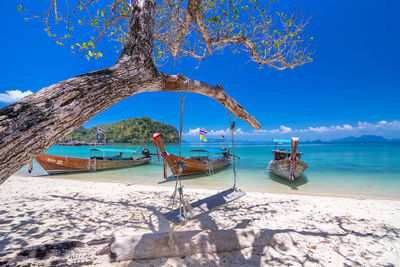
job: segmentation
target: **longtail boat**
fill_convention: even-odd
[[[155,133],[153,137],[156,145],[156,149],[159,148],[164,163],[166,162],[170,168],[174,176],[178,175],[180,170],[180,175],[187,175],[200,174],[205,173],[211,175],[215,171],[228,166],[231,162],[229,150],[205,149],[198,149],[190,150],[190,157],[181,157],[179,164],[179,156],[170,154],[165,149],[162,138],[160,133]],[[166,178],[166,174],[165,165],[164,166],[164,178]]]
[[[273,139],[273,141],[276,145],[276,149],[272,151],[274,159],[269,162],[269,167],[275,174],[279,176],[287,179],[291,182],[296,178],[302,176],[305,170],[309,166],[305,162],[301,160],[302,152],[298,152],[297,150],[299,139],[294,137],[290,139]],[[291,144],[292,150],[278,149],[278,144]]]
[[[112,169],[123,168],[150,163],[150,153],[148,149],[144,149],[142,152],[143,156],[139,157],[134,157],[136,151],[127,149],[107,148],[92,148],[90,151],[90,158],[80,158],[61,156],[56,155],[42,154],[34,159],[44,168],[47,173],[52,174],[95,171]]]

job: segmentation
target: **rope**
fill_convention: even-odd
[[[181,161],[181,151],[182,143],[183,123],[183,111],[184,103],[187,92],[187,82],[186,85],[186,89],[183,98],[180,91],[178,92],[180,100],[180,123],[179,142],[179,148],[178,161],[177,165],[178,173],[176,177],[175,178],[175,188],[172,197],[172,205],[171,210],[175,209],[174,208],[176,193],[178,189],[178,182],[179,184],[179,188],[182,188],[182,184],[181,182],[180,175],[182,170]]]
[[[182,216],[182,212],[185,219],[182,225],[186,224],[187,220],[187,211],[192,212],[191,209],[190,203],[184,199],[182,183],[180,177],[183,168],[181,160],[182,141],[183,127],[183,114],[184,108],[183,110],[185,98],[187,93],[188,85],[187,81],[185,81],[186,87],[184,95],[182,96],[179,90],[180,106],[180,120],[179,143],[179,149],[178,160],[177,164],[178,172],[175,178],[175,187],[174,191],[172,195],[172,201],[171,210],[175,209],[174,208],[177,191],[179,192],[179,212],[181,218]],[[176,226],[173,224],[169,232],[169,240],[167,244],[172,245],[175,243],[173,239],[174,230]],[[179,182],[179,187],[177,186]]]
[[[175,244],[173,236],[174,234],[175,223],[174,225],[173,223],[169,230],[169,238],[168,245],[172,246],[173,245]]]
[[[236,121],[236,117],[235,115],[233,123],[232,123],[229,109],[227,109],[230,126],[231,133],[232,137],[232,148],[233,162],[233,166],[234,182],[233,189],[236,190],[237,188],[237,174],[235,166],[235,162],[236,158],[235,154],[234,137],[234,132]]]

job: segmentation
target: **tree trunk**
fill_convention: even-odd
[[[169,76],[157,71],[152,60],[154,19],[156,0],[138,0],[133,11],[126,42],[122,53],[116,64],[110,68],[81,75],[45,88],[34,94],[27,96],[17,103],[0,109],[0,184],[28,162],[48,149],[58,141],[99,113],[126,98],[140,92],[186,90],[207,95],[217,100],[239,117],[246,120],[255,128],[260,128],[258,122],[252,117],[233,99],[223,92],[220,86],[214,87],[198,81],[194,81],[180,76]]]
[[[275,239],[272,231],[264,230],[240,229],[233,229],[229,230],[203,231],[182,231],[173,233],[174,242],[173,246],[169,244],[169,233],[157,233],[139,234],[131,236],[117,237],[110,244],[110,254],[114,257],[116,261],[131,260],[145,260],[166,257],[184,257],[196,254],[201,254],[205,255],[219,253],[235,251],[250,247],[257,248],[267,246],[265,245],[273,246],[279,243]]]

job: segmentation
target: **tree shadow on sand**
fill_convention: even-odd
[[[214,174],[212,175],[206,174],[208,173],[204,173],[189,175],[185,175],[180,177],[180,178],[182,181],[195,179],[208,177],[213,175],[219,173],[229,171],[229,170],[222,168],[224,169],[219,169],[214,171]],[[176,179],[174,175],[171,175],[167,177],[168,178],[163,180],[159,182],[158,183],[158,184],[162,184],[166,183],[175,182]]]
[[[72,196],[61,196],[55,194],[41,198],[32,198],[15,201],[12,206],[18,211],[13,215],[5,208],[0,210],[2,231],[0,229],[0,266],[24,266],[33,261],[38,265],[43,265],[46,259],[54,266],[77,265],[94,265],[99,258],[113,260],[112,254],[98,255],[118,230],[131,229],[150,234],[168,233],[171,225],[161,216],[165,209],[165,202],[159,200],[154,207],[137,199],[152,198],[166,199],[169,194],[163,192],[157,195],[144,192],[135,192],[135,194],[145,194],[136,199],[106,200],[100,198],[89,198],[76,194]],[[254,231],[258,233],[248,248],[239,250],[227,251],[222,241],[210,239],[218,253],[212,254],[184,255],[173,260],[179,265],[229,266],[249,265],[256,266],[297,264],[302,266],[312,264],[323,264],[301,240],[310,240],[310,237],[316,237],[322,240],[336,239],[339,244],[331,248],[331,253],[335,253],[345,262],[351,265],[363,264],[344,250],[359,244],[349,244],[348,237],[367,238],[372,245],[382,240],[400,240],[400,229],[386,226],[377,226],[374,231],[364,232],[356,227],[357,221],[341,216],[336,216],[305,221],[306,230],[283,227],[279,229],[256,229],[255,220],[267,220],[281,211],[274,209],[280,205],[296,205],[296,200],[284,200],[278,202],[262,203],[255,203],[242,207],[243,203],[237,203],[219,208],[214,212],[227,218],[227,224],[223,226],[213,213],[200,216],[177,231],[192,231],[194,235],[204,230],[231,233],[231,247],[240,247],[241,236],[232,236],[232,231],[237,230]],[[24,201],[37,201],[41,203],[54,201],[56,199],[62,199],[64,204],[51,210],[43,209],[30,210],[24,207]],[[134,260],[129,263],[130,266],[162,266],[168,262],[168,258],[147,260]],[[92,219],[91,209],[100,209],[103,213]],[[333,230],[325,231],[316,225],[331,224]],[[27,247],[33,240],[40,241],[42,245]],[[386,248],[382,247],[382,251],[377,251],[371,256],[380,257]],[[124,217],[118,214],[120,210],[129,210]],[[371,254],[362,255],[367,263]],[[40,227],[47,220],[46,228]],[[74,234],[66,236],[67,231]]]

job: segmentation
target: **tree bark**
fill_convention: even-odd
[[[150,233],[146,234],[121,237],[116,237],[110,244],[110,251],[116,261],[131,260],[145,260],[166,257],[184,257],[196,254],[202,254],[206,255],[211,254],[235,251],[250,247],[257,248],[277,245],[278,241],[275,239],[272,231],[264,230],[240,229],[233,229],[229,230],[203,231],[185,231],[175,232],[173,236],[175,243],[174,245],[169,245],[169,233]]]
[[[198,81],[194,81],[180,76],[169,76],[158,71],[152,61],[155,0],[138,0],[134,8],[126,42],[122,53],[116,64],[112,67],[78,76],[43,89],[36,93],[26,97],[17,103],[0,109],[0,184],[35,157],[43,153],[58,141],[99,113],[128,97],[142,92],[187,90],[191,92],[200,93],[211,97],[217,100],[240,118],[245,119],[248,123],[259,130],[260,126],[256,120],[252,117],[233,99],[224,92],[220,86],[215,87]]]

